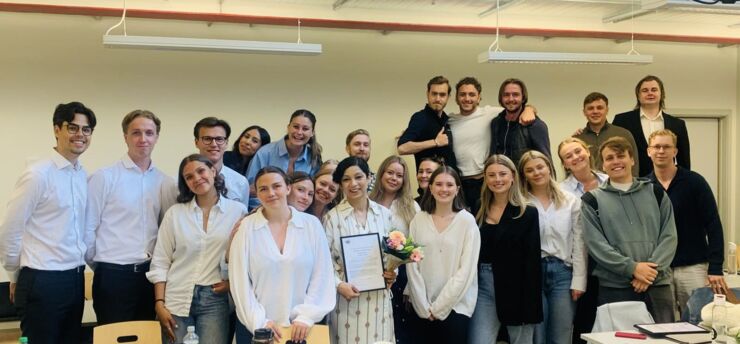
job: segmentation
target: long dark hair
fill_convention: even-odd
[[[310,149],[310,159],[312,168],[318,168],[321,164],[322,156],[321,158],[322,150],[322,146],[318,143],[316,133],[316,123],[317,121],[315,115],[311,111],[304,109],[297,110],[291,115],[289,123],[296,117],[302,116],[307,118],[312,124],[312,129],[313,133],[312,136],[307,143]]]
[[[181,161],[178,172],[178,186],[179,194],[176,199],[178,203],[189,203],[196,195],[189,189],[183,176],[183,171],[187,163],[197,161],[203,163],[210,168],[214,168],[213,164],[209,159],[202,155],[198,154],[193,154],[186,157]],[[218,194],[226,197],[227,191],[223,177],[217,172],[214,178],[214,186]]]
[[[246,133],[248,131],[252,130],[256,130],[259,132],[261,144],[263,146],[271,142],[271,138],[268,131],[262,127],[257,125],[252,125],[243,130],[236,140],[234,142],[232,146],[232,151],[235,153],[240,154],[239,149],[239,143],[241,139]],[[246,160],[248,158],[245,156],[242,157]]]
[[[422,197],[421,204],[420,206],[422,210],[430,214],[434,213],[436,209],[436,201],[433,196],[431,191],[430,191],[435,179],[442,174],[447,174],[452,176],[458,188],[458,191],[452,203],[452,209],[455,213],[465,209],[465,205],[463,191],[461,187],[461,179],[455,170],[448,166],[443,165],[433,172],[431,176],[428,189]]]

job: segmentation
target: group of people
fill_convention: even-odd
[[[371,133],[361,128],[346,135],[346,159],[324,161],[316,133],[316,116],[305,108],[290,115],[286,134],[275,142],[262,126],[247,126],[227,151],[232,127],[224,120],[208,116],[194,124],[196,153],[183,158],[175,180],[157,169],[150,158],[162,128],[159,118],[148,110],[135,110],[125,116],[121,125],[128,151],[116,163],[87,176],[78,159],[89,146],[97,122],[94,112],[78,101],[57,106],[52,122],[57,143],[51,157],[28,166],[16,185],[0,230],[0,258],[11,282],[10,297],[21,315],[21,331],[34,343],[78,343],[83,301],[85,263],[94,269],[93,302],[98,324],[135,320],[160,320],[164,339],[179,344],[192,325],[205,343],[250,343],[255,330],[269,328],[276,337],[302,341],[315,323],[327,322],[333,343],[399,342],[495,343],[502,325],[506,327],[510,344],[569,343],[581,332],[590,332],[598,304],[630,300],[644,301],[657,321],[673,321],[675,307],[684,308],[692,290],[709,284],[715,293],[724,293],[722,228],[712,190],[700,175],[690,170],[688,138],[684,122],[663,112],[665,93],[661,79],[649,75],[636,84],[636,110],[615,116],[614,124],[607,123],[608,98],[594,91],[582,104],[587,125],[559,143],[557,150],[566,178],[558,184],[552,159],[548,129],[529,102],[525,82],[509,78],[499,86],[499,107],[480,105],[482,86],[474,77],[462,78],[454,87],[459,113],[444,113],[452,88],[447,79],[438,75],[427,83],[427,105],[414,115],[398,140],[398,154],[414,154],[418,188],[415,199],[410,181],[413,171],[399,155],[384,158],[376,173],[370,172]],[[347,280],[341,244],[343,237],[374,233],[381,239],[395,229],[423,246],[424,259],[382,274],[388,288],[363,292]]]

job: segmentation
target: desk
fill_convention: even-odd
[[[581,338],[591,344],[676,344],[676,342],[670,340],[659,338],[653,338],[649,337],[646,339],[635,339],[619,337],[615,336],[616,331],[609,332],[589,333],[581,334]],[[639,333],[638,331],[634,330],[623,331],[621,332]]]

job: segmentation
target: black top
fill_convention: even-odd
[[[678,246],[671,267],[685,266],[709,262],[708,273],[712,275],[723,275],[722,268],[724,257],[724,243],[722,226],[714,196],[710,187],[704,178],[697,173],[678,166],[677,172],[666,191],[673,205],[675,222],[678,239]],[[647,177],[657,185],[662,186],[656,179],[653,171]]]
[[[640,117],[640,109],[636,109],[631,111],[615,115],[612,124],[625,128],[631,133],[637,146],[637,155],[639,158],[639,168],[640,166],[639,176],[643,177],[649,175],[653,170],[653,165],[651,160],[647,154],[647,149],[648,143],[643,132]],[[678,165],[690,169],[690,144],[685,121],[670,115],[663,112],[664,128],[672,131],[677,137],[677,146],[678,152],[676,157]]]
[[[492,137],[490,150],[490,154],[502,154],[508,157],[517,165],[522,154],[529,150],[537,150],[551,158],[549,135],[547,126],[544,121],[536,117],[534,122],[528,126],[522,126],[516,121],[510,121],[506,120],[506,110],[503,110],[500,114],[491,121],[491,133]]]
[[[242,155],[237,152],[232,151],[228,151],[224,153],[223,160],[223,164],[228,167],[232,169],[238,173],[246,176],[246,172],[250,161],[251,161],[251,157],[244,162]]]
[[[494,284],[497,314],[502,324],[509,325],[537,324],[543,321],[542,294],[542,278],[540,256],[540,242],[538,213],[536,208],[528,205],[522,217],[515,218],[519,213],[519,207],[508,204],[502,216],[498,225],[485,223],[480,227],[481,237],[480,260],[484,257],[490,257],[494,276]]]
[[[456,162],[452,148],[452,138],[450,134],[448,122],[448,116],[443,112],[440,117],[433,109],[426,105],[424,109],[413,114],[406,129],[398,140],[397,145],[399,146],[407,142],[418,142],[435,139],[442,128],[446,128],[449,140],[449,145],[442,147],[436,147],[420,151],[414,154],[417,170],[422,159],[436,156],[445,159],[445,164],[456,169]]]

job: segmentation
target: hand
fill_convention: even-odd
[[[156,315],[169,341],[174,343],[175,339],[174,329],[178,326],[177,325],[169,310],[165,307],[163,302],[157,302],[155,305],[155,309]]]
[[[308,332],[311,328],[307,325],[299,321],[293,321],[291,328],[291,339],[294,343],[298,343],[306,339]]]
[[[449,143],[449,139],[446,133],[445,132],[445,128],[443,127],[439,132],[437,135],[434,140],[437,147],[443,147],[448,145]]]
[[[230,284],[228,280],[223,280],[220,282],[216,283],[211,286],[214,293],[219,294],[221,294],[229,292],[230,286]]]
[[[527,105],[524,109],[519,117],[519,124],[523,126],[527,126],[532,124],[535,120],[536,110],[533,106]]]
[[[354,286],[350,284],[345,282],[341,282],[337,287],[337,291],[348,301],[352,299],[360,296],[359,290]]]
[[[275,342],[280,342],[282,338],[282,335],[279,326],[278,326],[271,320],[266,323],[265,328],[268,328],[272,330],[274,336]]]
[[[578,301],[578,300],[585,292],[583,291],[572,289],[571,290],[571,295],[573,302]]]
[[[384,271],[383,274],[387,287],[388,290],[396,280],[397,274],[393,271]]]
[[[729,290],[723,275],[708,275],[707,281],[710,288],[712,288],[713,293],[718,294],[726,294]]]
[[[576,129],[572,135],[572,136],[576,136],[581,135],[584,131],[584,129],[583,128],[579,128],[577,129]]]
[[[9,287],[9,300],[11,304],[14,304],[15,302],[15,292],[17,284],[18,283],[10,282]]]
[[[650,285],[649,283],[645,283],[639,280],[635,279],[631,280],[631,284],[633,287],[635,292],[637,293],[641,293],[646,292]]]
[[[650,262],[638,262],[633,273],[633,277],[638,280],[649,285],[651,285],[657,276],[658,273],[657,270],[658,265],[654,263]]]

